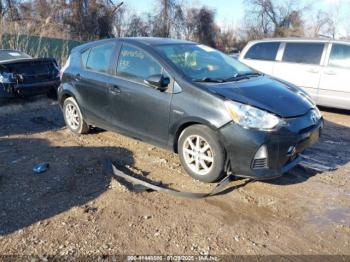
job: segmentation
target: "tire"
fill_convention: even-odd
[[[185,129],[180,136],[178,142],[178,150],[181,163],[186,172],[192,177],[200,181],[209,183],[217,181],[224,176],[225,157],[226,159],[224,147],[220,143],[218,137],[213,130],[206,126],[202,125],[194,125]],[[197,141],[199,141],[199,146],[198,148]],[[202,152],[199,150],[205,150]]]
[[[88,125],[85,121],[83,117],[80,109],[76,101],[73,97],[68,97],[68,98],[64,100],[63,109],[64,119],[67,126],[73,133],[80,134],[84,134],[88,133],[89,129]]]

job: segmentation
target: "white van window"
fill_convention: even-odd
[[[297,63],[312,64],[316,64],[314,65],[320,64],[321,59],[324,48],[324,44],[322,43],[287,43],[285,47],[284,53],[283,56],[282,61],[289,62]]]
[[[331,66],[345,68],[350,69],[350,45],[334,44],[333,43],[332,49],[329,60],[329,64],[327,65]]]
[[[276,57],[279,48],[280,42],[266,42],[262,43],[258,43],[254,45],[249,49],[244,58],[247,59],[265,60],[270,61],[274,61]]]

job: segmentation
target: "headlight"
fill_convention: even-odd
[[[320,119],[322,118],[322,114],[320,110],[319,110],[317,106],[315,106],[314,109],[316,114],[319,120]]]
[[[243,104],[237,102],[229,101],[225,101],[225,105],[229,114],[234,122],[246,128],[253,128],[265,130],[270,130],[274,128],[283,123],[283,120],[276,116],[272,114],[262,110],[256,108],[249,105]]]
[[[6,84],[14,82],[13,81],[13,75],[12,73],[0,72],[0,83]]]

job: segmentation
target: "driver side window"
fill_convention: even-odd
[[[162,74],[162,68],[152,57],[142,50],[127,44],[123,44],[122,49],[121,47],[117,68],[117,76],[131,80],[137,82],[144,84],[144,80],[148,78],[149,76],[154,75],[158,75]]]

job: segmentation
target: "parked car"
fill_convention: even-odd
[[[58,90],[59,102],[62,107],[66,124],[71,131],[78,134],[88,133],[90,125],[117,132],[127,136],[159,146],[178,153],[183,167],[193,178],[206,182],[218,181],[228,169],[238,176],[262,179],[277,177],[296,165],[300,160],[300,153],[318,140],[323,122],[320,112],[305,92],[294,86],[274,79],[256,72],[234,59],[212,48],[192,42],[158,38],[119,38],[99,41],[85,44],[72,50],[69,60],[63,69],[62,82]]]
[[[23,96],[43,94],[47,94],[51,97],[57,96],[57,89],[60,82],[59,67],[55,59],[51,58],[34,58],[20,51],[14,50],[0,50],[0,98],[5,98],[17,96]]]
[[[324,39],[283,38],[281,39],[271,39],[249,42],[242,52],[239,58],[240,61],[259,71],[294,84],[304,89],[318,105],[336,108],[346,109],[350,109],[350,42]]]
[[[238,58],[240,53],[239,49],[235,48],[232,48],[228,53],[229,56],[233,58]]]

